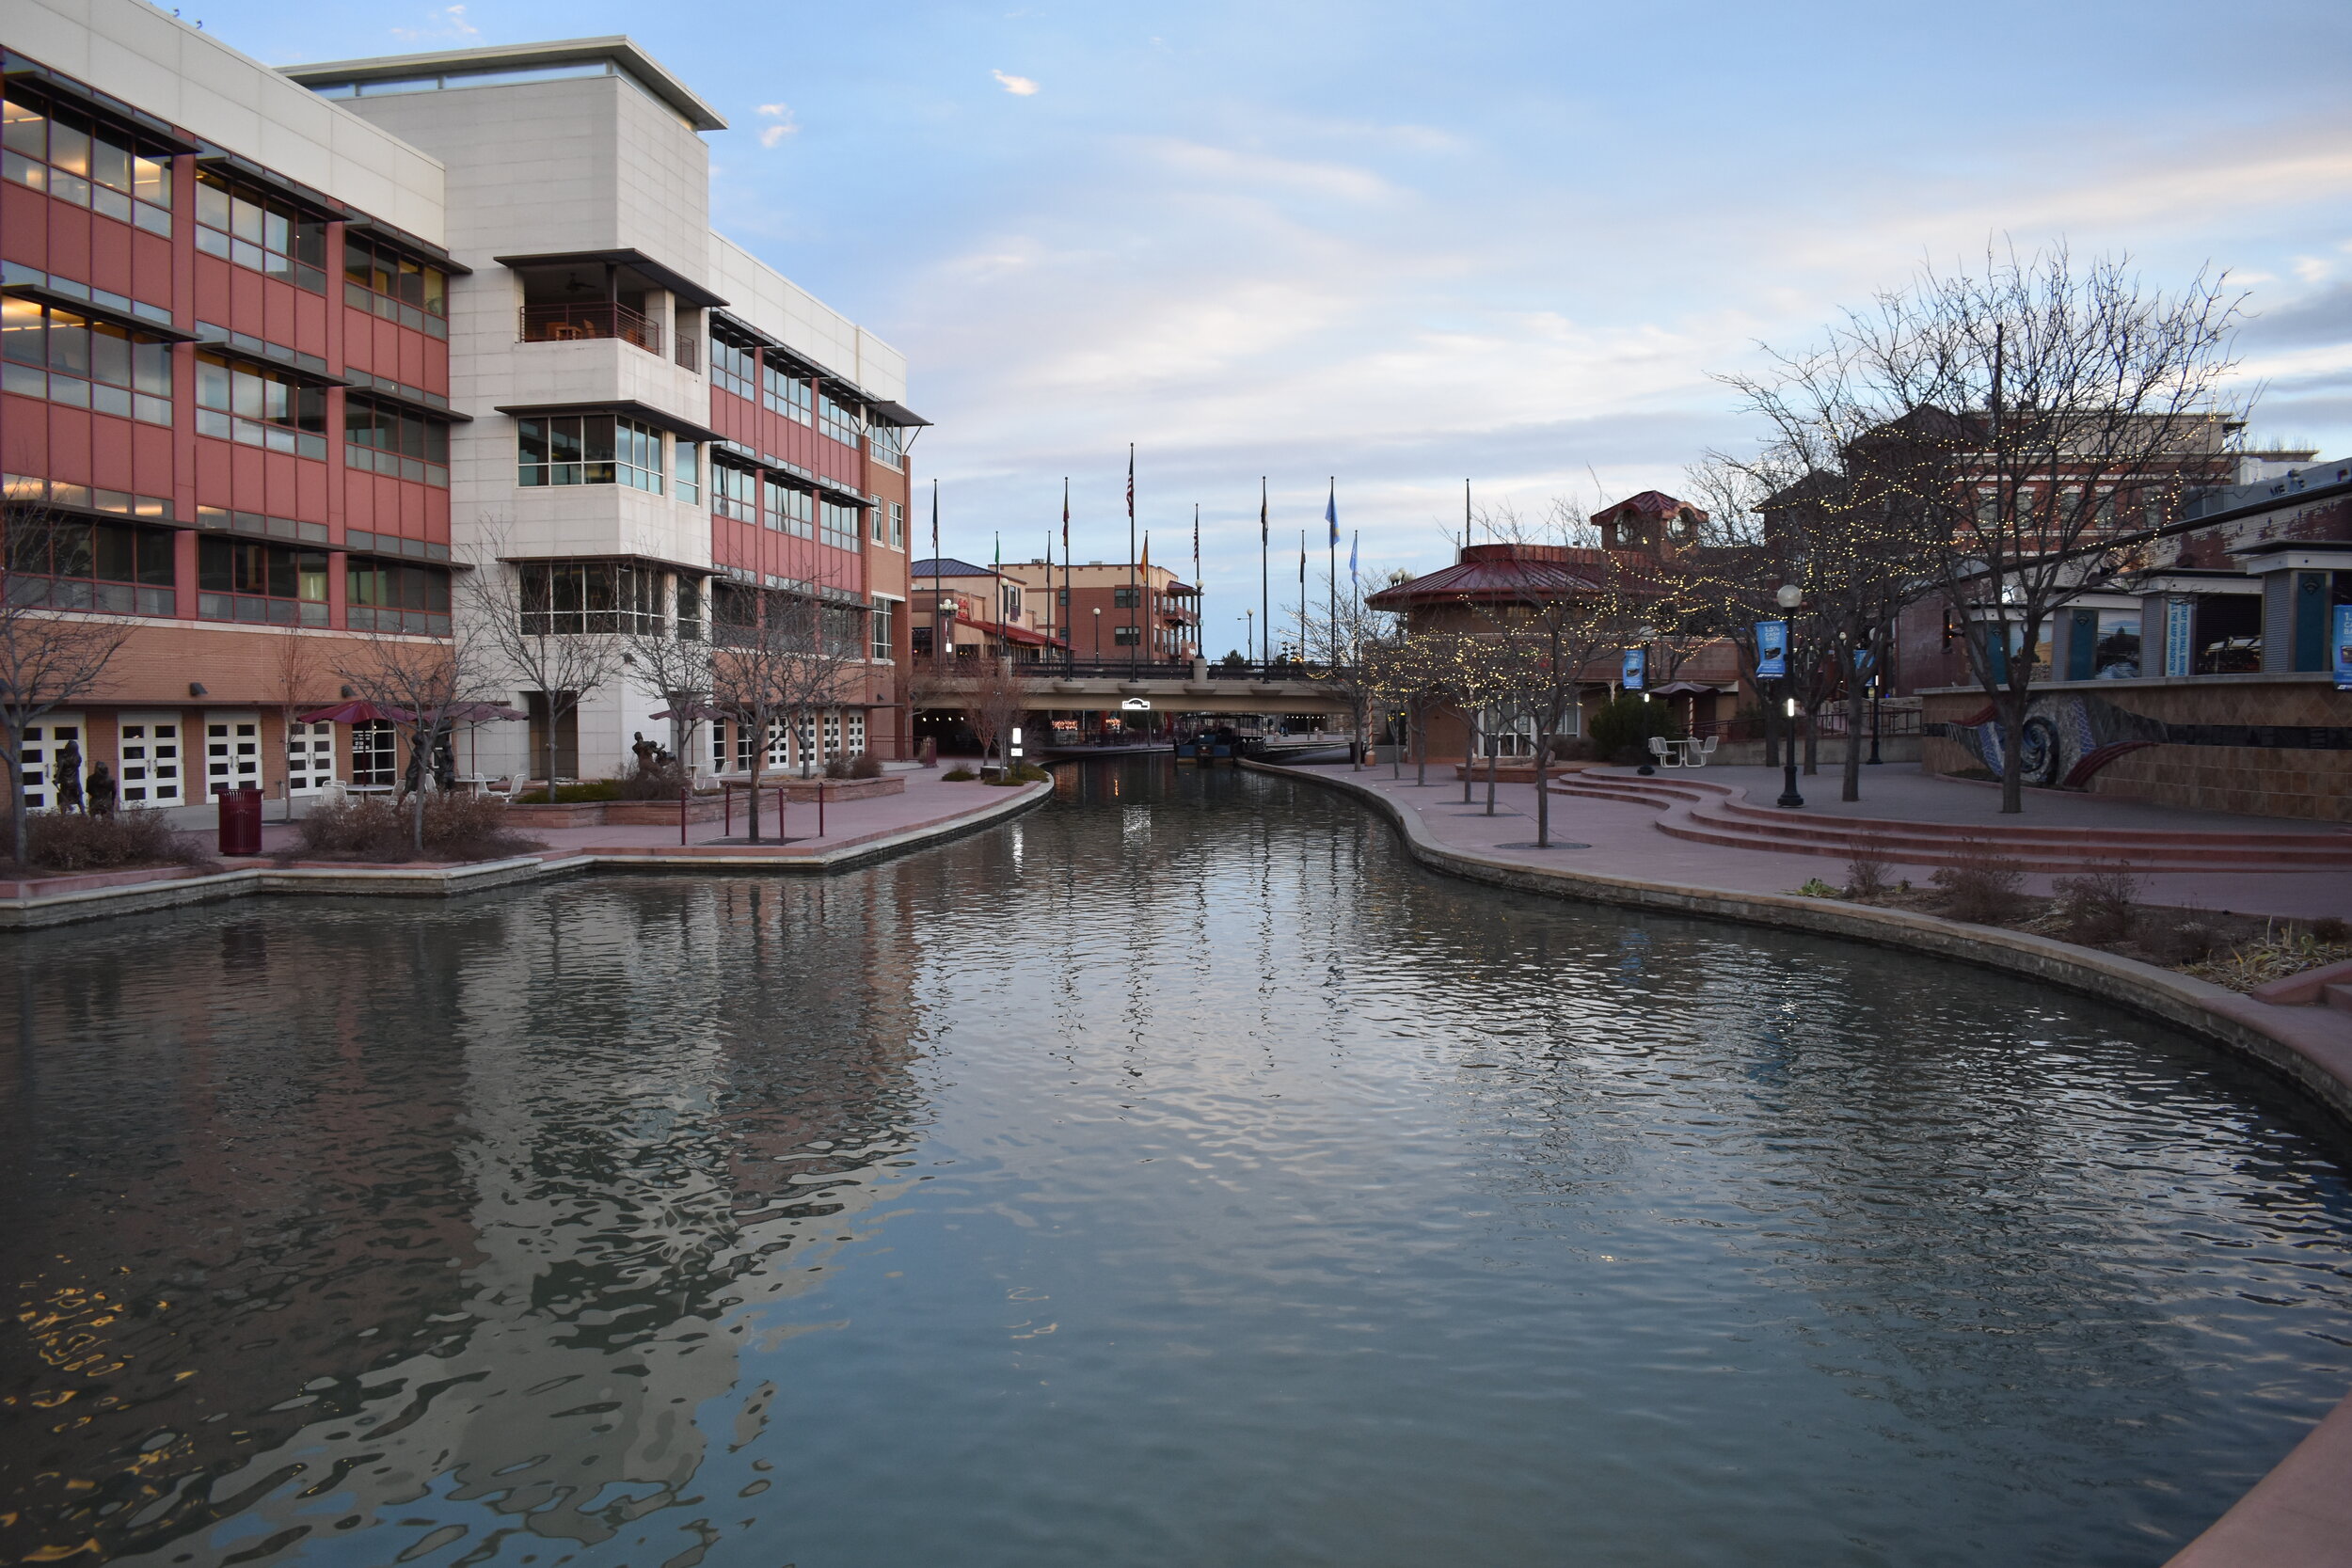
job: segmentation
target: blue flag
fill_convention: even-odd
[[[1334,477],[1331,482],[1331,491],[1327,505],[1327,519],[1329,530],[1329,545],[1335,548],[1339,538],[1339,531],[1336,514],[1336,482]]]
[[[1359,567],[1359,551],[1361,532],[1358,531],[1351,535],[1351,547],[1349,564],[1351,579],[1358,578]]]

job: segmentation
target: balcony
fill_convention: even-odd
[[[612,301],[588,301],[577,303],[526,304],[520,308],[520,341],[524,342],[573,341],[610,339],[622,341],[659,356],[663,351],[661,325],[627,306]]]

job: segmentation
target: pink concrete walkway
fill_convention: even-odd
[[[1791,891],[1811,879],[1842,881],[1845,867],[1836,859],[1697,843],[1660,832],[1656,806],[1552,795],[1551,837],[1581,846],[1524,852],[1533,863],[1749,893]],[[1410,766],[1395,780],[1387,767],[1352,770],[1344,763],[1298,768],[1295,771],[1335,774],[1375,788],[1415,813],[1439,844],[1481,850],[1532,843],[1535,838],[1532,784],[1499,784],[1496,816],[1485,816],[1486,784],[1474,784],[1475,805],[1463,805],[1461,781],[1432,767],[1429,786],[1415,787]],[[2352,917],[2352,877],[2339,869],[2314,872],[2159,872],[2144,877],[2143,903],[2261,915]],[[1924,777],[1913,769],[1886,767],[1866,775],[1863,802],[1841,806],[1835,772],[1800,779],[1808,809],[1895,819],[1954,823],[1994,820],[1998,792],[1989,786]],[[2096,826],[2341,832],[2328,825],[2197,813],[2036,791],[2024,816],[1998,819],[2040,826]],[[1750,802],[1770,806],[1782,786],[1778,770],[1707,768],[1692,777],[1746,786]],[[1894,874],[1924,885],[1933,869],[1896,863]],[[2028,875],[2027,891],[2046,895],[2050,877]],[[1657,777],[1671,781],[1679,770],[1664,770]]]
[[[777,821],[774,796],[763,786],[761,815],[762,846],[718,842],[723,835],[740,839],[746,832],[747,796],[737,790],[731,836],[723,821],[689,823],[683,852],[677,824],[518,829],[524,835],[546,843],[545,858],[591,853],[695,855],[699,857],[773,856],[780,859],[808,858],[924,828],[941,827],[1023,795],[1025,790],[970,782],[947,783],[937,769],[904,772],[905,793],[825,804],[823,835],[818,834],[818,808],[815,802],[789,802],[785,809],[785,844],[773,843]],[[270,822],[263,829],[263,848],[268,855],[294,849],[299,842],[297,826]]]

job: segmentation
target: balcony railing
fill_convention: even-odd
[[[520,308],[520,341],[527,342],[567,341],[615,338],[658,356],[664,352],[660,324],[615,301],[592,301],[580,303],[527,304]]]

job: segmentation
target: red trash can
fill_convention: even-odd
[[[218,852],[225,856],[258,856],[262,851],[262,790],[256,786],[246,786],[218,792]]]

